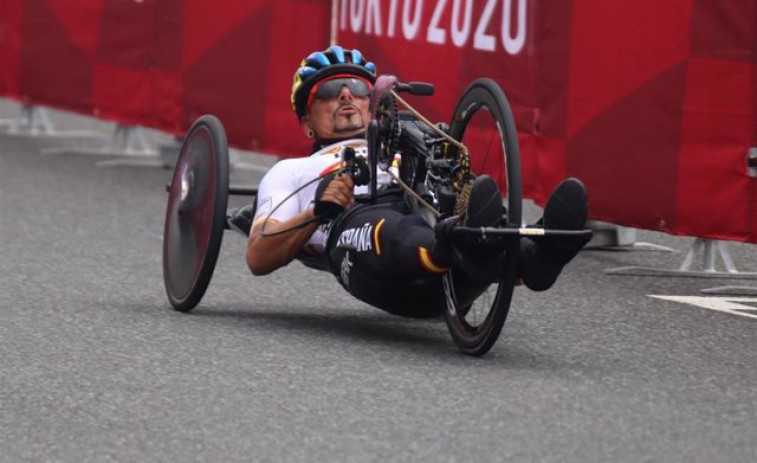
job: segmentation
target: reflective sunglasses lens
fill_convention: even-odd
[[[360,79],[354,78],[341,78],[326,81],[320,84],[319,85],[316,91],[316,98],[326,100],[334,98],[339,95],[343,86],[346,86],[354,96],[363,97],[370,95],[370,87],[368,83]]]
[[[364,97],[370,94],[371,89],[368,83],[362,80],[358,79],[349,79],[350,83],[348,87],[353,94],[354,95],[360,97]]]

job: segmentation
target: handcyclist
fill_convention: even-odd
[[[347,291],[359,299],[388,312],[411,317],[429,317],[441,314],[445,306],[440,276],[451,268],[463,269],[464,278],[455,279],[463,287],[455,289],[459,300],[473,300],[497,277],[497,259],[472,246],[455,242],[451,231],[458,225],[477,227],[497,226],[504,213],[499,189],[492,178],[482,174],[474,180],[464,216],[448,218],[432,226],[410,208],[403,192],[386,175],[378,177],[380,195],[375,205],[360,201],[360,195],[368,192],[367,186],[356,186],[352,176],[338,172],[345,150],[354,150],[359,160],[368,156],[365,135],[370,118],[369,96],[376,79],[376,67],[358,51],[332,46],[326,50],[314,52],[304,59],[294,74],[291,101],[303,133],[314,142],[309,157],[281,160],[269,170],[260,183],[256,204],[236,211],[229,218],[230,226],[250,235],[245,259],[253,275],[265,275],[298,259],[308,266],[332,272]],[[519,277],[528,288],[539,291],[550,288],[563,268],[586,242],[536,243],[527,238],[520,238]],[[587,198],[583,185],[575,179],[568,179],[559,185],[545,206],[541,227],[574,230],[583,228],[586,222]]]

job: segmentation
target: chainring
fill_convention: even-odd
[[[382,168],[386,169],[390,166],[394,156],[397,152],[401,130],[396,98],[388,90],[381,93],[377,101],[374,114],[378,123],[378,127],[380,146],[378,161]]]
[[[454,165],[452,179],[452,186],[457,198],[455,205],[454,212],[457,215],[466,214],[468,202],[473,181],[475,178],[471,171],[471,167],[470,156],[467,150],[462,150],[456,146],[446,143],[443,151],[445,156],[454,160]]]

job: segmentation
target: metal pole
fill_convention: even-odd
[[[336,45],[337,43],[338,16],[338,6],[339,0],[332,0],[332,7],[330,29],[330,45]]]

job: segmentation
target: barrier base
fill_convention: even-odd
[[[591,240],[584,248],[590,250],[631,252],[632,251],[652,251],[675,252],[672,248],[651,243],[637,241],[637,236],[636,229],[599,221],[589,221],[586,226],[594,232]]]
[[[267,172],[270,168],[269,166],[257,164],[251,162],[243,161],[244,157],[241,151],[233,148],[229,148],[229,166],[232,171],[242,171],[262,173]],[[162,145],[159,148],[160,163],[156,163],[165,168],[172,169],[175,167],[181,147],[182,141],[181,137],[176,137],[175,143]],[[144,165],[148,165],[145,161]]]
[[[102,133],[90,130],[57,130],[54,126],[45,108],[29,105],[23,105],[21,108],[21,116],[14,119],[0,119],[0,134],[7,136],[36,137],[65,138],[103,138],[107,136]]]
[[[727,246],[726,241],[708,240],[697,238],[692,244],[679,269],[669,269],[639,266],[628,266],[605,270],[606,274],[612,275],[635,276],[660,276],[712,278],[747,279],[757,279],[757,272],[740,272],[736,267]],[[692,269],[696,255],[703,252],[704,256],[703,269],[699,270]],[[716,256],[720,256],[726,271],[717,270],[715,264]]]
[[[158,155],[158,151],[151,147],[140,127],[118,124],[109,140],[102,146],[98,148],[66,147],[52,147],[40,149],[40,155],[77,154],[83,154],[101,156],[128,156],[128,159],[120,159],[97,162],[98,166],[105,167],[116,165],[132,165],[145,166],[161,165]]]
[[[235,170],[238,170],[254,172],[258,172],[265,173],[270,169],[268,167],[260,166],[254,164],[243,162],[230,163],[230,167]]]

